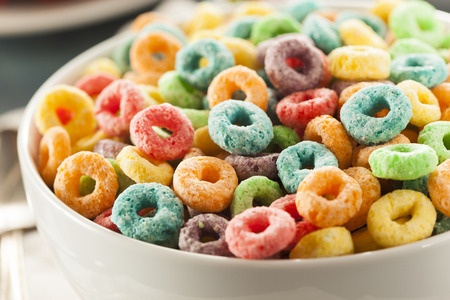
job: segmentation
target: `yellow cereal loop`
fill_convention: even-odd
[[[436,210],[429,198],[423,194],[417,191],[404,189],[405,190],[396,190],[383,196],[372,205],[369,211],[367,219],[367,226],[370,233],[376,243],[383,247],[391,247],[418,241],[430,236],[432,233],[436,219]],[[405,222],[405,217],[410,220]],[[401,222],[396,221],[402,218]]]
[[[116,158],[117,163],[125,174],[137,183],[156,182],[169,186],[172,181],[174,170],[170,164],[166,162],[154,160],[148,157],[135,146],[125,146],[119,153]]]
[[[379,17],[384,21],[388,23],[390,13],[400,4],[405,0],[376,0],[374,4],[371,9],[371,12]]]
[[[216,28],[221,25],[224,21],[224,15],[221,9],[216,5],[210,2],[202,2],[197,5],[192,17],[186,25],[186,31],[189,37],[196,32],[200,30],[207,29],[212,29]]]
[[[191,42],[206,38],[210,38],[216,40],[220,40],[223,36],[224,35],[220,32],[214,29],[201,29],[203,30],[199,30],[190,35],[189,40]]]
[[[378,35],[372,28],[362,21],[358,19],[349,19],[343,22],[342,22],[338,29],[340,35],[345,46],[346,45],[363,45],[370,46],[383,49],[387,49],[388,45],[385,40]]]
[[[289,259],[304,258],[315,258],[339,256],[346,255],[354,253],[354,247],[350,231],[343,227],[331,227],[327,228],[319,229],[304,236],[291,251],[289,254]]]
[[[142,91],[145,98],[146,105],[148,106],[160,104],[165,102],[165,101],[161,95],[157,86],[148,84],[138,84],[138,86],[141,90]]]
[[[75,142],[72,147],[72,153],[74,153],[82,151],[93,151],[95,144],[102,139],[111,138],[101,130],[97,130],[97,131],[90,135],[82,138]]]
[[[122,73],[120,69],[116,63],[111,59],[107,57],[102,57],[94,60],[87,65],[83,72],[84,75],[93,74],[100,72],[105,72],[112,75],[117,78],[121,77]]]
[[[205,126],[199,128],[195,130],[194,135],[194,139],[192,147],[195,147],[201,150],[204,154],[212,156],[215,156],[225,151],[217,145],[211,138],[209,134],[208,127],[209,126]]]
[[[413,114],[410,120],[410,123],[418,127],[422,127],[432,122],[440,120],[441,116],[441,111],[438,100],[432,92],[427,87],[416,81],[412,80],[406,80],[397,84],[398,88],[400,88],[410,100]]]
[[[359,81],[370,80],[379,80],[388,78],[390,74],[390,68],[391,60],[390,55],[387,51],[377,48],[369,46],[345,46],[334,49],[329,55],[329,69],[333,76],[339,79],[346,80],[355,80]]]
[[[43,134],[52,127],[57,126],[62,126],[68,133],[73,144],[83,137],[91,135],[95,131],[96,123],[94,112],[94,103],[87,93],[78,88],[64,84],[60,84],[54,86],[46,92],[38,103],[34,117],[36,126],[39,132]]]
[[[252,43],[250,41],[235,37],[224,37],[220,40],[228,49],[233,54],[235,61],[235,65],[242,65],[254,70],[258,70],[261,67],[256,58],[258,56],[256,55],[257,51],[256,46]]]
[[[450,184],[449,186],[450,178],[450,159],[447,159],[439,165],[436,168],[429,176],[428,181],[428,190],[432,201],[435,207],[446,216],[450,216]]]
[[[377,250],[382,249],[382,247],[378,245],[372,237],[367,229],[367,227],[364,227],[351,233],[352,238],[354,246],[354,253],[359,253]]]
[[[233,14],[233,17],[238,18],[238,17],[247,16],[263,16],[275,13],[275,9],[274,8],[270,3],[258,1],[245,1],[240,4],[236,9]]]

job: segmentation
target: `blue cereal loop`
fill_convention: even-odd
[[[208,129],[211,139],[224,150],[232,154],[245,155],[250,155],[257,154],[264,150],[269,144],[273,137],[273,129],[271,120],[263,110],[254,104],[249,102],[237,100],[227,100],[218,104],[211,109],[208,120]]]
[[[278,174],[284,187],[288,193],[296,193],[298,186],[303,179],[310,173],[311,169],[316,169],[325,166],[333,166],[338,167],[338,161],[334,154],[322,144],[312,141],[303,141],[282,150],[277,160],[277,164]]]
[[[298,21],[303,22],[306,16],[315,11],[319,10],[322,7],[316,2],[318,1],[310,0],[300,0],[302,1],[297,1],[287,7],[286,7],[285,11],[288,13]]]
[[[261,17],[253,16],[245,16],[234,20],[227,26],[225,34],[227,36],[236,37],[244,39],[249,39],[251,35],[253,26],[259,19]]]
[[[340,37],[339,33],[336,27],[332,22],[325,18],[316,14],[312,14],[305,18],[303,25],[303,33],[310,37],[314,42],[317,48],[321,49],[325,54],[329,54],[333,50],[337,48],[342,46],[342,41]]]
[[[348,134],[360,144],[367,145],[375,145],[384,143],[390,140],[399,134],[408,124],[412,116],[412,107],[408,98],[398,87],[391,85],[377,85],[368,87],[362,89],[351,96],[342,107],[340,113],[340,118],[343,125]],[[385,117],[379,118],[375,117],[376,113],[385,108],[391,110]]]
[[[395,83],[398,83],[405,80],[413,80],[422,84],[428,88],[432,88],[436,85],[445,81],[448,75],[448,69],[446,63],[442,57],[434,54],[415,53],[413,54],[409,54],[398,57],[392,61],[390,75],[389,79]]]
[[[113,223],[117,225],[123,235],[136,239],[155,244],[162,245],[166,245],[174,239],[174,236],[178,236],[179,231],[184,221],[184,210],[182,202],[170,188],[164,185],[153,182],[151,183],[141,183],[132,185],[120,194],[113,205],[111,219]],[[155,208],[156,212],[154,216],[150,217],[142,217],[137,213],[145,208]]]
[[[196,88],[202,91],[206,91],[213,78],[222,71],[235,65],[234,55],[222,44],[211,38],[204,38],[191,43],[179,50],[176,56],[175,68],[184,80]],[[200,62],[202,58],[206,58],[208,61],[208,65],[204,67],[200,67]]]

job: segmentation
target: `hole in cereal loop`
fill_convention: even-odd
[[[169,137],[174,133],[166,128],[156,126],[152,126],[153,131],[161,138],[164,139],[170,138]]]
[[[220,180],[220,173],[217,169],[212,166],[205,166],[201,171],[201,173],[199,179],[202,181],[206,181],[211,183],[215,183]]]
[[[265,231],[265,230],[270,224],[268,220],[266,219],[260,219],[258,220],[254,220],[248,224],[250,231],[256,234],[260,233]]]
[[[85,196],[90,194],[94,191],[96,183],[96,181],[92,178],[91,177],[86,175],[82,175],[80,178],[80,186],[79,188],[80,196]]]
[[[298,72],[302,72],[303,70],[303,63],[300,58],[294,57],[289,57],[285,59],[286,64],[291,68],[297,71]]]
[[[450,133],[448,133],[444,135],[443,139],[443,143],[446,149],[450,150]]]
[[[56,111],[57,116],[61,123],[64,125],[68,124],[73,118],[75,114],[71,110],[64,108],[57,108]]]
[[[232,124],[236,126],[243,126],[243,127],[247,126],[252,125],[252,123],[250,117],[246,112],[240,111],[230,118],[231,125]]]

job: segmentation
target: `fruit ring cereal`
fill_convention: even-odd
[[[306,17],[303,23],[303,33],[310,37],[314,42],[314,44],[326,54],[329,54],[333,50],[337,48],[342,46],[342,41],[338,31],[334,24],[326,18],[316,14],[311,14]]]
[[[276,108],[276,112],[282,124],[297,129],[305,129],[308,123],[317,116],[324,115],[334,115],[337,107],[338,99],[337,94],[333,90],[325,88],[321,88],[304,91],[295,92],[285,97],[279,101]]]
[[[173,24],[166,22],[152,22],[151,24],[146,25],[139,31],[138,36],[138,37],[144,35],[149,32],[156,31],[160,31],[171,34],[172,36],[176,38],[180,41],[182,45],[186,45],[188,43],[188,39],[183,31],[179,28]]]
[[[277,13],[261,17],[258,21],[256,21],[252,28],[250,40],[256,45],[264,41],[284,33],[297,33],[301,32],[301,24],[291,16],[289,14]]]
[[[172,239],[174,235],[178,235],[179,230],[184,222],[184,211],[183,206],[180,200],[170,188],[158,183],[142,183],[133,185],[128,188],[118,196],[112,208],[111,220],[119,229],[123,235],[133,238],[151,243],[162,245],[166,245]],[[150,217],[143,217],[137,213],[145,208],[154,208],[156,211],[154,215]]]
[[[418,143],[427,145],[434,149],[439,159],[439,163],[443,163],[445,161],[450,158],[450,151],[448,148],[448,135],[450,131],[450,121],[438,121],[429,124],[424,127],[420,132],[418,138]]]
[[[395,83],[398,83],[410,79],[418,82],[430,89],[440,83],[444,82],[448,75],[448,70],[445,61],[439,56],[432,54],[426,54],[418,53],[416,54],[409,54],[398,57],[392,61],[389,79]]]
[[[294,237],[296,232],[295,221],[288,213],[278,208],[260,207],[256,207],[248,209],[231,219],[225,231],[225,238],[228,244],[230,251],[237,257],[251,259],[260,259],[267,258],[279,252],[288,246]]]
[[[286,250],[290,250],[295,247],[301,238],[313,231],[320,228],[306,220],[299,214],[295,204],[296,194],[288,194],[278,199],[271,203],[269,207],[279,208],[289,213],[293,217],[296,222],[296,232],[294,237],[290,244],[286,248]]]
[[[389,53],[387,51],[374,47],[361,45],[355,46],[349,45],[351,46],[345,46],[334,49],[329,55],[329,69],[333,76],[339,79],[348,80],[357,80],[361,81],[366,80],[377,80],[389,78],[391,61]],[[360,68],[359,66],[364,66],[364,68]]]
[[[312,258],[329,257],[353,254],[354,250],[353,241],[350,233],[345,227],[330,227],[316,230],[304,236],[294,248],[290,251],[289,256],[290,259],[303,258]]]
[[[233,194],[238,184],[238,179],[235,171],[231,165],[225,161],[218,158],[205,156],[199,156],[183,160],[178,166],[175,171],[173,179],[173,189],[183,202],[187,206],[202,212],[219,212],[228,207],[232,200]]]
[[[39,173],[44,181],[49,186],[53,186],[58,167],[65,159],[71,155],[71,147],[70,138],[66,130],[60,126],[54,126],[45,132],[40,142],[38,160],[38,167]]]
[[[339,34],[342,39],[343,44],[348,45],[364,45],[382,49],[387,50],[388,46],[387,42],[381,37],[368,25],[364,22],[358,19],[349,19],[344,21],[338,26]]]
[[[203,93],[197,90],[186,82],[180,76],[177,71],[168,71],[162,75],[158,81],[158,89],[161,95],[165,102],[177,106],[181,108],[200,109],[203,107]]]
[[[311,120],[307,125],[302,139],[314,141],[324,144],[336,157],[341,169],[345,169],[351,166],[353,146],[354,142],[348,135],[341,123],[330,115],[321,115]]]
[[[278,180],[278,174],[276,162],[280,153],[262,153],[255,156],[229,155],[224,160],[232,165],[235,170],[237,175],[240,182],[249,178],[253,176],[264,176],[271,180]]]
[[[311,223],[322,228],[343,225],[357,214],[362,204],[362,189],[357,181],[335,166],[325,166],[311,171],[301,182],[298,187],[296,195],[296,206],[300,215]]]
[[[313,89],[318,86],[324,76],[324,61],[319,50],[309,43],[304,40],[293,37],[288,37],[275,41],[267,50],[264,63],[266,72],[271,82],[282,94],[287,95],[295,92]],[[302,62],[301,69],[297,70],[290,67],[285,63],[286,58],[297,58]]]
[[[234,256],[229,250],[228,245],[225,240],[225,231],[228,224],[228,220],[218,215],[209,213],[207,214],[200,214],[192,217],[181,227],[178,245],[181,250],[197,253],[220,256]],[[212,240],[208,240],[209,237]]]
[[[64,84],[59,84],[47,91],[37,106],[34,118],[36,126],[39,132],[43,134],[50,128],[54,126],[62,126],[68,132],[72,144],[81,138],[89,135],[95,131],[96,126],[96,122],[94,114],[94,102],[85,92],[78,88]]]
[[[268,146],[273,137],[273,131],[272,124],[265,112],[253,103],[237,100],[227,100],[213,107],[210,112],[208,122],[209,133],[213,141],[223,149],[231,154],[246,155],[258,154]]]
[[[128,146],[128,144],[111,139],[100,139],[95,145],[93,151],[102,155],[106,158],[110,158],[115,159],[122,149],[126,146]]]
[[[235,65],[234,57],[230,51],[222,44],[210,38],[206,38],[192,42],[184,47],[177,53],[176,58],[175,68],[184,80],[196,88],[202,91],[206,91],[213,78],[222,71]],[[208,65],[204,67],[200,67],[200,60],[205,57],[208,61]]]
[[[379,16],[365,12],[353,10],[343,10],[336,16],[335,23],[339,26],[344,22],[350,19],[355,19],[359,20],[363,22],[371,28],[377,35],[383,38],[386,36],[388,29],[386,24]]]
[[[139,35],[132,43],[129,54],[130,56],[130,63],[132,71],[138,74],[143,74],[151,72],[156,73],[160,73],[175,69],[175,56],[182,46],[182,43],[174,36],[168,33],[160,31],[151,31],[144,34]]]
[[[253,26],[259,18],[258,16],[253,16],[249,15],[251,16],[244,16],[233,20],[227,25],[225,33],[225,36],[235,37],[247,40],[250,38]]]
[[[111,221],[112,207],[97,216],[93,221],[101,226],[113,231],[120,233],[120,231],[118,227]]]
[[[285,11],[295,18],[296,20],[300,22],[304,22],[304,19],[309,15],[321,9],[321,6],[316,1],[312,0],[305,0],[301,1],[297,1],[292,3],[286,7],[285,6]]]
[[[284,194],[278,183],[264,176],[253,176],[242,181],[241,181],[235,190],[232,201],[230,205],[230,210],[232,218],[245,210],[257,205],[270,206],[271,203],[284,195]]]
[[[253,70],[241,65],[231,67],[219,73],[212,81],[208,88],[207,95],[210,109],[222,102],[233,98],[233,93],[237,91],[242,91],[246,96],[245,101],[251,102],[259,107],[266,112],[268,105],[268,96],[267,87],[263,79]]]
[[[429,198],[419,192],[411,190],[396,190],[383,196],[371,205],[367,219],[367,226],[370,233],[376,243],[383,247],[391,247],[404,244],[409,243],[423,239],[431,235],[436,219],[436,210]],[[403,223],[398,222],[397,220],[406,217],[407,221]]]
[[[323,145],[313,141],[302,141],[283,150],[280,154],[276,163],[280,179],[288,193],[293,193],[297,192],[298,186],[303,179],[311,172],[311,169],[315,169],[327,166],[338,166],[338,162],[334,154]]]
[[[409,143],[407,144],[397,144],[385,146],[377,149],[370,154],[369,158],[369,162],[372,172],[376,177],[380,178],[400,180],[412,180],[426,175],[432,172],[438,164],[438,156],[433,148],[424,144]]]
[[[370,145],[374,145],[384,143],[390,140],[399,134],[408,124],[412,116],[412,111],[411,104],[408,98],[398,87],[389,85],[377,85],[364,88],[352,95],[341,108],[340,117],[342,124],[351,137],[356,140],[359,144]],[[389,114],[384,117],[380,118],[375,117],[375,114],[381,110],[386,108],[390,110]]]
[[[260,68],[260,65],[256,57],[257,47],[249,41],[240,38],[230,37],[223,37],[219,40],[230,50],[234,57],[236,65],[241,65],[249,68],[253,70],[256,70]]]
[[[106,72],[96,72],[98,73],[88,74],[82,77],[75,82],[73,85],[84,91],[91,97],[93,98],[99,95],[101,91],[111,83],[118,78],[111,74]]]
[[[134,181],[138,183],[157,182],[169,186],[172,181],[174,170],[170,164],[164,161],[155,160],[147,156],[136,147],[131,145],[123,148],[118,154],[116,158],[117,163],[126,175]]]
[[[55,195],[75,211],[89,219],[92,219],[112,206],[114,202],[119,186],[117,175],[113,167],[104,157],[97,153],[84,151],[73,154],[65,159],[58,168],[53,186]],[[96,181],[94,192],[84,196],[80,196],[80,179],[82,175],[88,176]]]
[[[429,89],[420,83],[416,81],[412,80],[406,80],[401,82],[397,85],[406,95],[410,100],[412,108],[412,116],[410,120],[410,124],[414,125],[421,128],[431,122],[438,121],[441,117],[441,112],[438,99],[434,95]]]
[[[194,131],[192,124],[186,116],[176,107],[167,103],[151,106],[137,113],[130,123],[130,132],[131,138],[137,147],[148,156],[157,160],[172,160],[180,158],[187,152],[193,143]],[[158,127],[163,128],[171,132],[170,136],[166,138],[159,136],[152,127]]]
[[[105,88],[98,96],[95,102],[95,115],[98,125],[104,133],[110,136],[128,136],[131,119],[140,111],[144,109],[146,106],[143,94],[137,85],[132,81],[125,79],[117,79]]]
[[[446,82],[439,84],[432,88],[431,90],[438,100],[441,111],[441,120],[450,121],[450,84],[449,82]]]
[[[287,126],[281,125],[274,125],[273,128],[274,136],[269,146],[270,147],[272,146],[276,148],[276,150],[281,150],[279,151],[273,151],[275,152],[279,152],[284,149],[297,143],[300,142],[300,138],[293,128]]]
[[[403,38],[405,39],[396,40],[389,48],[389,52],[394,60],[399,57],[404,55],[416,53],[422,53],[437,54],[436,49],[424,42],[416,38]]]
[[[450,191],[449,187],[448,182],[450,175],[450,160],[447,160],[442,163],[429,175],[427,184],[430,197],[432,202],[436,208],[446,216],[450,216]]]

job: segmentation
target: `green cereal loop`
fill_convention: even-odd
[[[273,130],[274,136],[269,146],[270,149],[274,149],[273,148],[282,150],[288,147],[296,144],[300,142],[301,140],[300,138],[293,128],[283,125],[275,125],[274,127],[273,125]]]
[[[231,216],[233,217],[247,209],[257,205],[254,204],[261,204],[268,207],[274,201],[284,196],[284,194],[279,184],[275,181],[273,181],[264,176],[253,176],[242,181],[235,190],[230,207]]]
[[[268,15],[263,17],[258,21],[254,24],[250,38],[251,42],[256,45],[264,41],[285,33],[301,33],[301,24],[291,16],[285,13],[274,13],[276,14]]]
[[[209,110],[203,109],[199,109],[181,108],[181,110],[187,117],[191,122],[194,128],[194,130],[208,125]]]
[[[111,216],[111,220],[119,228],[123,235],[136,239],[155,244],[162,245],[173,245],[172,241],[178,233],[184,221],[184,208],[181,201],[170,187],[154,182],[150,183],[138,183],[131,186],[118,196],[114,203]],[[155,208],[156,212],[154,216],[150,217],[139,216],[138,212],[145,208]]]
[[[422,53],[437,54],[436,49],[423,41],[416,38],[406,38],[397,40],[390,46],[389,51],[390,55],[393,60],[401,56],[409,54]]]
[[[205,92],[214,77],[222,71],[235,65],[235,60],[233,55],[227,47],[221,43],[211,38],[203,38],[190,43],[179,50],[176,55],[175,68],[183,79],[195,88],[201,91]],[[207,66],[201,68],[200,63],[203,58],[206,58],[208,62]]]
[[[434,224],[433,235],[435,235],[440,234],[450,230],[450,217],[445,216],[445,215],[438,211],[437,212],[437,219],[435,225]]]
[[[132,185],[136,183],[136,182],[126,175],[117,163],[116,159],[108,158],[107,159],[112,165],[118,177],[119,187],[117,194],[118,195],[122,193],[125,189]]]
[[[429,174],[426,175],[413,180],[407,180],[403,181],[402,185],[402,189],[406,189],[418,191],[424,194],[428,197],[429,197],[428,187],[427,183],[428,183]]]
[[[430,4],[425,1],[415,0],[410,1],[405,1],[394,9],[391,13],[389,19],[389,27],[397,39],[412,37],[419,39],[427,43],[436,48],[441,45],[445,37],[445,26],[443,22],[436,17],[436,9]]]
[[[111,55],[111,58],[116,64],[122,72],[122,74],[123,74],[131,70],[130,59],[129,51],[136,36],[136,34],[134,33],[127,33],[128,35],[126,39],[119,45],[114,48]]]
[[[438,121],[427,124],[419,133],[417,142],[419,143],[427,145],[434,149],[439,159],[439,164],[450,158],[450,121]]]
[[[300,22],[303,22],[306,16],[313,12],[318,10],[321,8],[317,1],[309,0],[300,0],[302,1],[297,1],[294,3],[285,8],[285,12],[289,13],[295,19]]]
[[[173,70],[164,73],[161,77],[158,82],[158,89],[164,101],[171,104],[182,108],[201,109],[203,106],[203,100],[204,94],[183,80],[177,71]]]
[[[388,145],[377,149],[370,154],[369,158],[369,162],[373,175],[379,178],[399,180],[412,180],[426,175],[432,172],[438,164],[438,157],[434,149],[427,145],[414,143],[408,144],[398,144]]]

